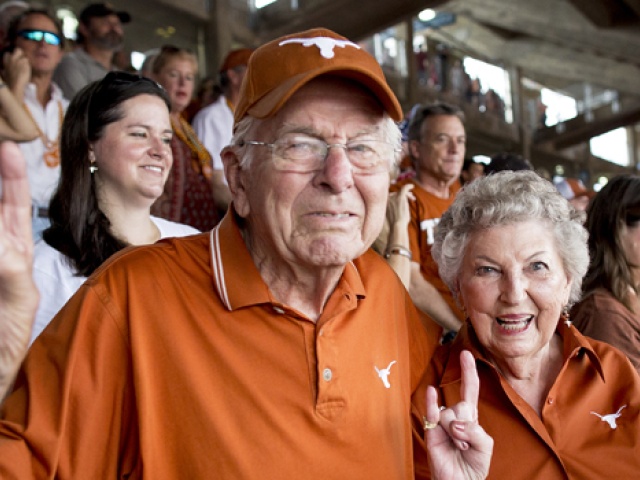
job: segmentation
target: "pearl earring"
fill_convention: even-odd
[[[93,151],[89,151],[89,157],[90,163],[89,170],[91,174],[93,174],[98,170],[98,166],[94,163],[96,162],[94,153]]]

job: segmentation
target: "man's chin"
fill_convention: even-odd
[[[319,239],[310,243],[303,254],[306,258],[307,263],[320,267],[336,267],[343,266],[350,262],[359,256],[366,250],[362,244],[353,240],[330,238],[332,239]]]
[[[94,39],[93,44],[98,47],[102,49],[109,50],[114,50],[114,51],[118,50],[123,46],[124,42],[122,37],[107,36],[99,39]]]

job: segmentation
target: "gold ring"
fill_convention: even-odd
[[[434,429],[438,424],[438,422],[431,422],[427,420],[426,416],[423,416],[423,429],[426,430]]]

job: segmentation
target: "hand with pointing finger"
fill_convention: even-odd
[[[445,407],[439,407],[435,387],[429,386],[426,392],[426,414],[423,418],[425,432],[424,437],[428,449],[430,470],[433,478],[443,480],[484,479],[488,475],[493,446],[493,440],[478,424],[479,379],[473,355],[467,351],[462,351],[460,357],[462,373],[461,390],[461,401],[456,405]]]

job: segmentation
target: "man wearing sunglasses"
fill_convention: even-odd
[[[132,19],[127,12],[115,11],[109,3],[97,3],[89,5],[82,10],[78,18],[79,22],[77,30],[77,42],[80,47],[64,56],[54,75],[54,80],[61,88],[67,98],[72,99],[78,91],[91,82],[102,79],[108,72],[114,69],[113,58],[115,53],[122,47],[124,40],[124,33],[122,25],[127,23]]]
[[[7,82],[16,98],[23,102],[26,110],[37,126],[39,135],[34,141],[19,144],[27,162],[27,170],[31,192],[33,212],[32,221],[34,239],[38,239],[49,223],[48,214],[48,206],[50,198],[58,182],[60,169],[58,144],[62,123],[68,102],[64,97],[60,88],[52,81],[53,73],[62,59],[64,38],[59,24],[55,18],[45,10],[29,9],[14,19],[10,25],[8,33],[9,48],[21,52],[27,59],[30,66],[30,76],[8,68],[6,74]]]

